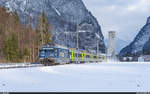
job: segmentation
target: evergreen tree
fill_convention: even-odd
[[[39,19],[41,23],[41,27],[44,29],[38,29],[38,32],[35,31],[32,27],[32,19],[29,19],[29,24],[27,25],[23,25],[20,23],[20,19],[16,11],[14,12],[10,12],[8,13],[5,8],[2,8],[0,7],[0,43],[0,58],[2,61],[9,60],[6,62],[12,62],[23,61],[35,62],[39,60],[39,50],[40,46],[39,35],[44,35],[43,36],[43,44],[46,43],[50,42],[49,41],[50,34],[48,33],[50,30],[48,22],[44,13],[42,14],[41,19]],[[30,16],[29,18],[31,18]],[[42,34],[41,33],[42,30]]]
[[[20,19],[18,13],[15,11],[13,14],[14,19],[14,23],[17,25],[21,24],[20,23]]]
[[[40,42],[41,46],[44,44],[46,44],[52,41],[52,34],[50,30],[50,24],[49,24],[47,19],[45,13],[43,12],[40,18],[40,27],[38,31],[40,34]]]
[[[18,40],[15,33],[11,33],[13,34],[4,42],[4,49],[3,47],[4,54],[7,60],[14,61],[18,61],[19,60],[18,55],[19,55],[18,50]]]
[[[29,60],[30,52],[28,48],[24,48],[22,54],[22,58],[25,60]]]

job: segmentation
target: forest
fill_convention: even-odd
[[[38,20],[38,24],[36,28],[33,28],[32,25],[32,20],[30,20],[31,17],[27,17],[29,18],[28,23],[26,24],[22,24],[18,15],[16,11],[14,12],[8,12],[6,8],[0,7],[0,63],[15,62],[38,62],[39,60],[39,51],[42,45],[52,42],[52,28],[50,24],[49,24],[44,12],[41,14],[37,20]]]

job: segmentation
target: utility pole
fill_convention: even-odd
[[[97,55],[98,57],[99,49],[99,43],[98,42],[100,41],[98,41],[100,37],[96,32],[97,42]]]
[[[75,63],[79,63],[79,57],[78,59],[79,49],[79,35],[78,24],[77,25],[76,29],[77,27],[77,62]]]

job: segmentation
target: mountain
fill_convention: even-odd
[[[150,54],[150,38],[145,44],[143,48],[143,54],[148,55]]]
[[[150,39],[150,17],[148,17],[146,24],[144,26],[140,31],[133,41],[134,42],[132,42],[127,46],[121,50],[119,55],[121,56],[124,55],[139,55],[143,54],[143,47],[145,50],[145,52],[147,48],[150,47],[149,42],[150,42],[149,37]]]
[[[53,39],[55,43],[65,46],[73,48],[76,48],[76,38],[77,24],[79,25],[78,28],[80,32],[79,33],[79,48],[82,49],[91,49],[96,50],[97,40],[99,44],[99,49],[101,52],[105,52],[105,48],[104,39],[103,35],[101,31],[101,28],[96,19],[92,14],[91,12],[87,10],[82,0],[0,0],[0,6],[4,7],[9,9],[9,11],[16,11],[21,19],[21,23],[23,24],[27,24],[28,23],[29,15],[31,18],[29,19],[32,19],[32,23],[33,27],[36,27],[38,22],[37,20],[43,11],[44,11],[48,20],[52,27],[53,33]],[[96,37],[97,34],[100,37]]]
[[[128,41],[126,41],[117,37],[116,40],[116,52],[118,55],[122,48],[124,48],[128,43]],[[107,48],[108,46],[108,39],[104,39],[104,41],[106,45]]]

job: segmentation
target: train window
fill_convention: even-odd
[[[45,51],[44,50],[40,50],[40,53],[44,53]]]
[[[60,52],[60,57],[63,58],[68,58],[69,57],[69,53],[68,50],[62,49]]]
[[[54,52],[57,53],[57,49],[54,49]]]
[[[58,53],[57,49],[55,47],[54,52],[55,57],[57,57],[57,53]]]
[[[44,50],[40,50],[40,55],[41,57],[45,56],[45,51]]]
[[[68,51],[66,49],[64,52],[66,59],[68,56]]]
[[[61,50],[60,55],[63,59],[64,58],[66,53],[64,50]]]
[[[54,50],[49,50],[47,53],[51,54],[48,56],[53,57],[54,57],[55,53],[54,55]]]
[[[60,57],[62,58],[66,57],[65,56],[63,52],[60,52]]]

